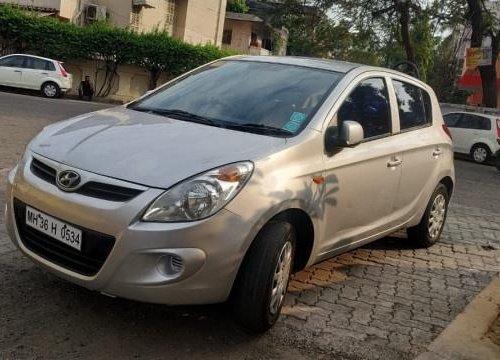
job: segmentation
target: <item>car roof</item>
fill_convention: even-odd
[[[40,59],[48,61],[58,61],[53,59],[52,59],[35,55],[29,54],[23,54],[18,53],[14,54],[9,54],[4,56],[4,57],[15,56],[26,56]]]
[[[286,56],[256,56],[236,55],[227,59],[233,59],[246,61],[259,62],[282,64],[300,66],[314,68],[346,73],[353,69],[363,66],[364,65],[341,61],[306,57]]]
[[[468,114],[483,117],[488,118],[492,120],[496,120],[498,117],[499,119],[499,115],[489,114],[477,112],[467,111],[462,111],[456,110],[458,111],[449,111],[445,113],[443,113],[443,116],[451,114]]]
[[[429,86],[420,80],[412,76],[392,69],[349,62],[337,60],[307,57],[287,56],[259,56],[238,55],[225,58],[228,59],[268,63],[273,63],[289,65],[301,66],[344,73],[344,74],[356,69],[361,72],[368,71],[378,71],[407,78],[412,80],[420,84],[424,87],[429,88]]]

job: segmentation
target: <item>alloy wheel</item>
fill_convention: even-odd
[[[44,88],[44,94],[48,97],[55,97],[57,93],[57,89],[55,85],[51,84],[46,84]]]
[[[293,249],[291,241],[287,241],[282,248],[276,266],[274,273],[269,310],[272,315],[275,315],[279,310],[282,304],[286,294],[291,267],[292,261],[292,251]]]
[[[428,233],[431,238],[434,239],[439,235],[444,223],[446,211],[446,200],[443,194],[438,194],[434,200],[432,206],[429,216],[428,229]]]

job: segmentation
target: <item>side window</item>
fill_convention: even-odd
[[[481,130],[491,130],[491,121],[487,118],[480,116],[469,114],[467,114],[463,116],[459,127],[468,129]]]
[[[480,117],[479,127],[480,130],[487,130],[487,131],[491,130],[491,121],[490,119],[485,117],[481,117],[478,116],[479,119]]]
[[[16,67],[20,68],[23,67],[24,59],[24,57],[20,56],[11,56],[0,60],[0,66],[7,67]]]
[[[53,62],[48,61],[46,62],[46,66],[45,70],[52,71],[56,71],[56,68]]]
[[[45,60],[36,58],[31,58],[31,57],[27,59],[27,67],[31,69],[40,70],[47,70],[48,64],[49,62]]]
[[[337,120],[339,125],[344,121],[356,121],[363,127],[365,139],[383,136],[391,133],[391,125],[390,110],[387,89],[384,79],[380,78],[372,78],[361,81],[359,84],[350,94],[339,109],[337,116]]]
[[[448,113],[450,114],[445,114],[443,117],[445,124],[449,127],[453,127],[451,128],[458,127],[458,126],[461,115],[460,113]]]
[[[430,102],[430,98],[428,94],[420,88],[405,82],[394,80],[393,82],[398,104],[400,123],[400,129],[403,131],[411,128],[423,126],[432,122],[431,114],[432,112]]]

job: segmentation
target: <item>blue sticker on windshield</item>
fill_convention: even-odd
[[[293,133],[296,133],[300,128],[303,122],[306,120],[307,116],[306,114],[299,112],[293,112],[291,116],[290,115],[290,119],[283,127],[283,129],[287,130]]]

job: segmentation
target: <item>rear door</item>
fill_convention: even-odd
[[[485,117],[473,114],[464,113],[459,122],[457,131],[459,134],[460,140],[463,145],[463,153],[469,153],[474,145],[478,143],[486,143],[490,148],[493,139],[492,132],[491,120]]]
[[[17,55],[9,56],[0,59],[0,84],[5,86],[22,87],[22,78],[23,66],[25,59],[23,56]]]
[[[25,68],[22,74],[22,78],[23,86],[27,88],[37,90],[41,89],[43,82],[47,80],[51,72],[55,70],[55,65],[51,62],[43,59],[32,57],[27,57]]]
[[[429,189],[433,190],[436,185],[441,165],[440,164],[444,150],[443,137],[444,131],[441,125],[433,127],[434,107],[439,107],[437,100],[433,102],[430,94],[416,82],[405,78],[393,78],[392,83],[397,103],[400,132],[394,137],[398,139],[398,144],[403,152],[402,174],[396,200],[395,211],[403,221],[409,221],[423,202],[427,202],[429,194]]]

